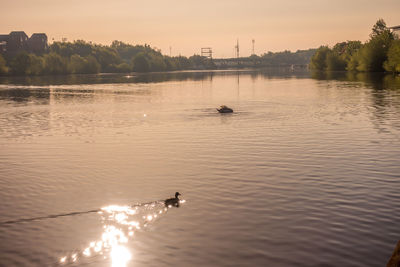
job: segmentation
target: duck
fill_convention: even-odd
[[[165,200],[164,202],[166,207],[175,206],[175,207],[179,207],[179,203],[180,201],[179,196],[182,195],[178,192],[175,193],[175,198],[170,198]]]
[[[233,109],[230,108],[224,105],[222,105],[219,107],[221,108],[216,110],[220,113],[233,113]]]

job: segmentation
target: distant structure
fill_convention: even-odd
[[[252,55],[255,55],[255,51],[254,48],[255,44],[255,40],[253,38],[252,40]]]
[[[47,36],[45,33],[34,33],[29,39],[24,31],[14,31],[7,35],[5,34],[0,35],[0,53],[12,56],[22,51],[26,51],[34,53],[43,53],[48,49]]]
[[[212,48],[210,47],[203,47],[205,48],[201,48],[201,56],[206,57],[210,59],[212,59]]]
[[[237,43],[235,47],[236,55],[237,58],[239,58],[239,41],[237,38]]]
[[[393,34],[397,39],[400,39],[400,25],[396,26],[390,27],[389,28]]]
[[[6,50],[7,46],[8,35],[0,35],[0,54],[5,54],[7,49]]]
[[[34,53],[41,53],[48,49],[48,44],[47,35],[44,33],[34,33],[28,40],[28,46],[30,51]]]

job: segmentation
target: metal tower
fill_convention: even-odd
[[[212,48],[210,47],[204,47],[206,48],[201,48],[201,56],[206,57],[210,59],[212,59]]]
[[[255,45],[255,41],[256,40],[252,39],[252,55],[255,55],[254,47]]]
[[[236,53],[236,57],[239,58],[239,41],[237,38],[237,45],[235,47]]]

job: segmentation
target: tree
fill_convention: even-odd
[[[165,64],[163,56],[159,53],[151,53],[149,54],[149,58],[150,70],[153,71],[162,71],[166,70],[166,64]]]
[[[109,47],[103,46],[99,46],[94,49],[94,55],[96,58],[101,67],[102,72],[103,71],[109,71],[111,70],[113,65],[117,65],[122,62],[121,61],[120,57],[116,49]]]
[[[0,55],[0,75],[4,75],[8,73],[8,67],[6,66],[6,62],[2,55]]]
[[[400,73],[400,40],[394,40],[391,45],[388,51],[387,56],[387,61],[384,62],[384,69],[387,71],[392,72],[396,72]]]
[[[150,69],[149,61],[146,56],[143,52],[142,52],[138,54],[132,59],[133,71],[138,72],[148,72]]]
[[[341,71],[345,70],[346,65],[346,61],[337,53],[333,51],[329,51],[326,55],[326,70],[331,71]]]
[[[351,71],[357,71],[358,69],[359,64],[360,60],[360,51],[355,52],[357,53],[352,54],[350,58],[348,59],[347,63],[346,70]]]
[[[39,75],[43,74],[44,68],[44,61],[43,57],[35,55],[36,54],[29,54],[30,60],[30,65],[28,66],[27,73],[25,74],[32,75]]]
[[[68,60],[53,52],[48,54],[44,55],[44,72],[47,74],[67,74],[68,72]]]
[[[116,65],[115,71],[121,73],[127,73],[131,72],[131,66],[128,64],[124,62],[123,63]]]
[[[95,57],[91,55],[88,56],[84,58],[87,62],[87,64],[85,65],[83,73],[92,74],[99,73],[101,68],[99,63],[97,61]]]
[[[70,59],[68,67],[68,72],[76,74],[80,73],[84,73],[84,69],[86,64],[87,64],[87,60],[84,58],[76,54],[75,54],[71,56]]]
[[[320,46],[322,47],[318,48],[314,55],[313,55],[311,59],[310,66],[312,69],[322,71],[327,69],[326,59],[329,52],[330,54],[331,50],[326,46]]]
[[[380,18],[375,24],[372,29],[372,31],[370,35],[371,38],[373,38],[381,34],[385,31],[388,30],[386,26],[386,24],[384,20]]]
[[[27,74],[27,71],[30,65],[31,61],[31,59],[28,53],[24,51],[22,52],[21,52],[14,57],[10,64],[11,66],[12,73],[16,74],[21,75]]]
[[[383,71],[383,64],[387,59],[387,53],[391,44],[393,37],[391,33],[387,29],[378,35],[376,35],[369,40],[360,50],[359,59],[359,63],[357,69],[358,71],[373,72],[379,71]]]

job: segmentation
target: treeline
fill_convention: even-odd
[[[260,56],[256,55],[252,55],[249,57],[234,58],[224,59],[215,59],[214,61],[218,68],[222,69],[229,68],[244,68],[248,67],[250,68],[257,67],[255,68],[282,67],[290,67],[294,65],[299,66],[307,66],[316,49],[309,49],[307,50],[298,50],[294,52],[287,50],[279,52],[269,52],[265,53]]]
[[[185,70],[192,69],[208,69],[216,67],[210,59],[197,55],[192,56],[188,58],[183,56],[171,57],[162,55],[160,51],[150,47],[149,45],[131,45],[119,41],[115,41],[109,46],[99,45],[79,40],[72,42],[55,42],[50,45],[48,52],[40,55],[33,54],[23,51],[14,56],[4,56],[0,55],[0,75],[36,75],[59,74],[80,74],[113,73],[143,72],[162,71]]]
[[[386,26],[386,24],[383,19],[379,19],[373,27],[368,41],[363,44],[359,41],[350,41],[338,43],[332,48],[325,46],[321,46],[312,57],[310,63],[310,67],[315,70],[322,71],[341,71],[346,70],[350,71],[371,72],[380,72],[384,71],[393,72],[400,72],[400,40],[396,39],[395,37]]]
[[[298,50],[295,52],[288,51],[286,50],[282,52],[269,52],[262,55],[260,59],[264,66],[265,65],[275,66],[284,65],[307,65],[310,61],[311,57],[312,57],[316,50],[317,49],[309,49],[307,50]]]

